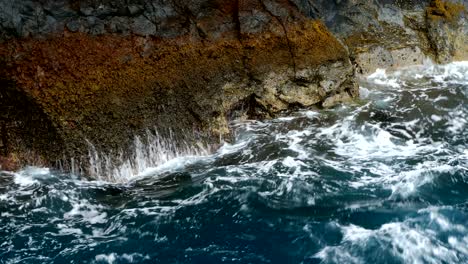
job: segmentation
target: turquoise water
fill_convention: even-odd
[[[431,66],[415,67],[392,73],[378,71],[361,84],[361,100],[349,105],[327,110],[300,111],[277,119],[264,122],[250,121],[235,123],[236,142],[224,145],[213,155],[179,157],[128,179],[123,183],[89,182],[72,175],[65,175],[43,168],[27,168],[18,172],[0,174],[0,263],[468,263],[468,63],[456,63],[445,66]]]

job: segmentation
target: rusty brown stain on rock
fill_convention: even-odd
[[[288,64],[290,60],[289,54],[280,52],[285,49],[284,37],[269,33],[252,37],[246,36],[241,44],[235,40],[222,40],[215,42],[194,43],[184,39],[168,40],[110,35],[94,37],[79,32],[62,37],[43,40],[30,39],[22,40],[14,40],[2,45],[0,55],[9,59],[10,69],[9,73],[19,85],[43,103],[59,107],[56,111],[64,110],[71,104],[95,105],[94,99],[107,95],[120,96],[137,89],[140,85],[155,82],[161,83],[161,87],[169,87],[187,78],[187,76],[202,73],[209,78],[211,74],[216,74],[220,68],[231,68],[242,55],[246,52],[252,67],[274,66]],[[327,30],[320,22],[316,21],[289,29],[290,39],[294,47],[295,52],[307,66],[316,66],[328,61],[333,61],[346,57],[346,50]]]
[[[21,164],[17,157],[15,155],[11,154],[12,155],[6,156],[8,157],[0,156],[0,170],[10,171],[14,171],[19,169],[21,167],[20,164]]]
[[[154,125],[163,111],[178,111],[160,122],[185,128],[190,127],[215,134],[227,132],[216,125],[220,117],[228,114],[230,105],[224,104],[221,92],[223,85],[236,79],[261,79],[273,72],[290,72],[291,80],[295,78],[291,63],[291,51],[297,59],[297,69],[315,68],[324,63],[347,59],[347,51],[320,21],[307,21],[287,24],[288,39],[280,32],[269,31],[258,34],[243,34],[235,38],[222,38],[215,40],[194,41],[190,36],[171,39],[163,39],[148,37],[113,35],[93,36],[81,33],[66,33],[62,36],[43,39],[15,39],[0,45],[0,56],[6,59],[7,71],[18,87],[33,98],[38,103],[67,142],[67,153],[86,153],[84,145],[76,143],[88,139],[110,149],[118,149],[120,144],[125,146],[123,140],[129,141],[136,132]],[[238,91],[233,102],[246,96],[243,91]]]
[[[449,1],[439,0],[432,0],[426,10],[427,17],[432,20],[437,20],[442,19],[453,22],[464,12],[466,12],[465,6],[461,3],[454,3]]]

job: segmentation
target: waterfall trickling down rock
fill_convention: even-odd
[[[94,145],[88,141],[89,147],[89,168],[88,172],[89,176],[97,180],[118,183],[124,183],[129,181],[142,174],[147,169],[157,167],[171,160],[181,157],[195,157],[206,156],[211,152],[209,146],[199,141],[195,143],[190,143],[186,140],[176,139],[171,131],[167,136],[163,136],[158,131],[154,132],[147,130],[145,136],[135,136],[134,142],[129,151],[121,151],[116,155],[112,153],[105,153],[98,151]],[[125,153],[131,153],[130,155]]]

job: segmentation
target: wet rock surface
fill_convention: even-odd
[[[14,127],[21,123],[48,128],[39,136],[48,140],[27,145],[30,136],[13,129],[4,129],[3,152],[3,161],[31,149],[47,165],[59,160],[66,161],[73,157],[86,166],[89,144],[85,141],[91,142],[101,151],[109,153],[124,150],[130,145],[134,137],[150,129],[173,131],[181,137],[185,134],[196,135],[193,139],[215,142],[221,137],[229,138],[229,120],[241,118],[268,118],[288,109],[300,107],[330,107],[358,96],[357,76],[368,74],[378,68],[390,68],[422,63],[427,57],[442,63],[457,59],[468,59],[466,10],[468,1],[421,1],[357,0],[331,1],[277,0],[153,1],[143,0],[121,1],[94,0],[80,1],[10,1],[2,0],[0,4],[0,56],[2,60],[2,78],[32,103],[41,117],[32,123],[24,114],[1,120],[3,126]],[[2,105],[8,105],[11,100],[0,96]]]
[[[328,11],[331,15],[325,18],[327,26],[342,39],[349,48],[352,60],[357,65],[358,73],[364,75],[374,72],[376,68],[395,68],[423,63],[424,59],[430,59],[438,63],[447,63],[453,60],[462,60],[467,58],[465,45],[466,41],[466,26],[468,1],[445,1],[433,0],[431,1],[345,1],[337,12]]]

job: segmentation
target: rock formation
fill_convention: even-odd
[[[112,153],[129,148],[134,137],[154,128],[164,131],[175,131],[175,138],[195,139],[215,142],[220,136],[229,137],[229,120],[241,118],[269,118],[282,111],[298,107],[328,107],[350,100],[358,95],[357,77],[380,68],[389,68],[421,63],[427,57],[441,63],[468,58],[467,15],[468,1],[356,0],[134,0],[127,1],[89,0],[34,0],[14,1],[0,0],[0,152],[0,163],[3,168],[12,169],[25,163],[37,163],[55,167],[55,162],[73,159],[86,168],[90,141],[101,152]]]

